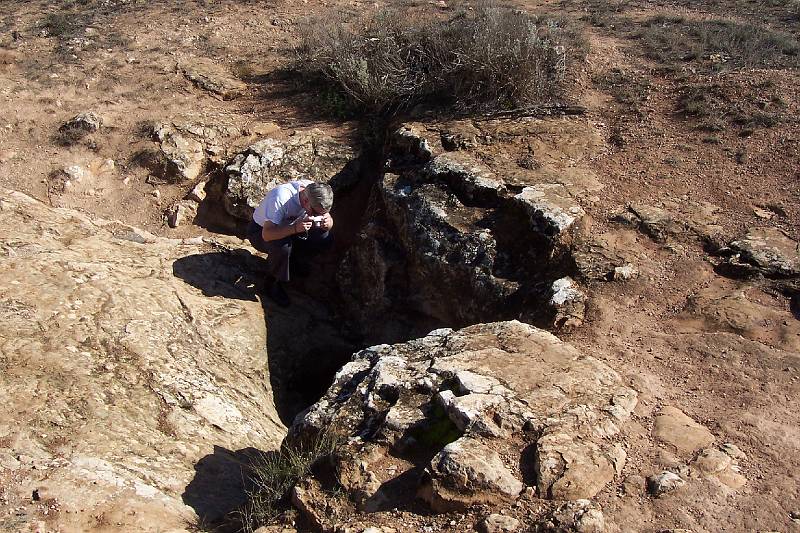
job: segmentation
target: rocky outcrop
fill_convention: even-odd
[[[752,229],[745,235],[728,244],[732,254],[727,260],[728,266],[749,274],[759,274],[769,277],[800,277],[800,243],[792,239],[784,232],[776,228],[769,227]]]
[[[356,353],[351,362],[344,366],[323,398],[296,418],[290,430],[290,442],[304,441],[330,431],[343,441],[337,470],[340,482],[360,509],[380,510],[389,501],[394,508],[417,493],[437,512],[460,510],[475,504],[512,503],[528,484],[543,498],[574,500],[593,497],[618,475],[626,461],[621,432],[638,400],[635,392],[623,385],[619,376],[601,361],[585,356],[550,333],[516,321],[473,325],[458,331],[437,329],[425,337],[400,344],[375,346]]]
[[[209,520],[242,502],[241,469],[246,449],[273,450],[286,432],[277,415],[265,369],[266,343],[262,308],[252,295],[232,285],[243,274],[241,262],[231,261],[201,239],[184,241],[160,238],[113,221],[91,219],[76,211],[49,208],[21,193],[3,191],[0,197],[0,278],[0,462],[1,507],[9,505],[23,522],[44,519],[66,531],[95,530],[100,516],[117,530],[147,530],[157,523],[162,529],[181,528],[198,521],[196,513]]]
[[[423,327],[438,324],[458,327],[471,323],[517,318],[549,326],[551,316],[560,312],[553,306],[548,288],[555,280],[574,273],[573,249],[589,223],[580,200],[596,188],[589,179],[579,179],[574,166],[564,172],[570,178],[558,181],[553,173],[522,168],[509,172],[504,146],[495,139],[516,139],[503,129],[508,125],[459,121],[445,124],[408,123],[399,127],[390,137],[386,153],[389,171],[377,183],[369,203],[363,228],[343,260],[336,280],[348,314],[361,330],[378,332],[377,339],[395,339],[424,334]],[[580,323],[580,319],[558,316],[558,322]],[[628,262],[622,261],[609,267],[623,266]],[[482,149],[491,144],[493,151]]]
[[[304,179],[331,183],[336,189],[349,187],[357,178],[357,167],[356,154],[351,147],[326,135],[318,129],[296,133],[286,139],[266,138],[255,143],[236,155],[226,164],[227,185],[222,198],[225,209],[231,216],[249,222],[253,212],[268,191],[276,186],[291,180]]]

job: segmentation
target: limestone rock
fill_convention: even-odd
[[[239,96],[245,91],[247,86],[241,81],[235,78],[222,66],[215,62],[206,59],[194,58],[191,60],[184,61],[179,67],[188,80],[197,86],[212,93],[215,96],[222,100],[231,100]]]
[[[515,518],[509,516],[498,514],[491,514],[479,523],[477,530],[481,533],[510,533],[518,530],[521,522]]]
[[[563,504],[548,514],[536,527],[536,531],[550,532],[603,533],[605,529],[605,520],[602,511],[588,500],[582,499]]]
[[[529,215],[531,227],[557,240],[564,239],[570,230],[586,214],[581,206],[573,199],[564,185],[558,184],[539,184],[523,188],[522,192],[515,196],[516,200]]]
[[[207,181],[202,181],[197,183],[187,195],[187,199],[191,200],[197,203],[202,203],[205,199],[207,194],[206,189]]]
[[[656,438],[674,447],[679,453],[688,454],[710,445],[714,442],[714,437],[708,429],[693,420],[678,409],[671,406],[664,406],[655,418],[653,434]]]
[[[257,142],[238,154],[225,166],[228,182],[223,198],[225,208],[229,214],[239,219],[247,221],[251,219],[254,208],[258,206],[267,192],[276,186],[289,181],[299,179],[309,179],[313,181],[331,182],[332,186],[339,184],[343,186],[352,182],[356,175],[354,165],[356,155],[350,147],[327,136],[321,130],[316,129],[297,133],[285,140],[270,137]]]
[[[197,520],[195,510],[214,520],[209,508],[224,513],[241,504],[241,463],[246,461],[244,449],[275,450],[285,432],[276,411],[264,363],[266,340],[263,311],[256,298],[246,299],[229,280],[255,275],[203,242],[159,238],[114,221],[94,219],[74,210],[52,209],[20,193],[1,191],[0,200],[0,276],[4,281],[0,296],[0,334],[4,364],[0,377],[0,434],[12,455],[21,459],[14,475],[22,484],[5,487],[4,495],[15,508],[30,506],[31,486],[46,487],[48,497],[57,498],[61,511],[47,527],[72,531],[95,530],[97,515],[113,517],[115,529],[144,531],[157,524],[164,529],[181,529]],[[203,295],[212,288],[241,294],[235,299]]]
[[[390,155],[390,164],[395,167],[418,164],[426,164],[433,156],[433,149],[425,131],[424,126],[415,124],[407,124],[402,126],[394,132],[391,138]]]
[[[62,125],[59,129],[61,132],[79,130],[89,133],[98,131],[103,126],[103,119],[97,114],[91,111],[78,114]]]
[[[205,161],[205,154],[203,146],[200,142],[184,134],[169,124],[158,124],[154,129],[154,134],[159,143],[160,151],[164,164],[164,177],[178,181],[195,180],[202,172]]]
[[[750,230],[746,235],[730,243],[729,247],[735,252],[734,256],[727,260],[729,264],[748,266],[753,270],[772,277],[793,277],[800,276],[800,244],[792,239],[781,230],[771,227]]]
[[[425,337],[393,345],[377,345],[361,351],[335,376],[334,383],[322,399],[296,418],[290,430],[290,441],[311,438],[331,426],[350,437],[341,467],[348,472],[351,464],[365,463],[381,488],[381,497],[399,506],[409,494],[393,487],[423,486],[422,493],[436,509],[462,508],[481,501],[507,501],[519,495],[523,487],[517,473],[507,466],[525,463],[524,470],[536,474],[538,493],[544,498],[572,499],[593,496],[621,473],[626,454],[616,439],[638,401],[634,391],[624,386],[619,375],[601,362],[583,354],[551,334],[517,321],[474,325],[460,330],[435,330]],[[349,497],[360,502],[364,494],[375,494],[373,483],[365,473],[347,475],[365,482],[342,484],[353,488]],[[391,478],[379,473],[389,469],[376,467],[376,457],[392,457],[405,463],[393,463]],[[521,449],[530,425],[543,435],[531,449]],[[420,463],[420,457],[436,457],[431,463]],[[429,473],[425,480],[418,475],[424,467]],[[385,449],[376,455],[375,446]]]
[[[197,213],[197,203],[188,200],[184,200],[177,203],[168,210],[167,217],[168,224],[172,229],[187,223],[191,224]]]
[[[489,170],[467,155],[462,153],[446,153],[436,157],[424,167],[423,172],[427,173],[433,180],[440,180],[448,184],[455,194],[469,203],[496,204],[505,192],[505,185]]]
[[[686,482],[678,475],[672,472],[665,471],[648,478],[648,489],[653,495],[657,497],[667,493],[675,491],[684,486]]]
[[[585,313],[587,297],[570,277],[565,277],[554,281],[551,287],[551,296],[549,302],[550,306],[554,309],[555,315],[553,322],[554,326],[560,328],[566,328],[580,326],[583,322]]]
[[[707,244],[713,244],[720,240],[721,228],[718,224],[717,218],[718,207],[704,202],[696,202],[689,200],[670,200],[662,203],[658,206],[642,204],[631,204],[626,211],[617,215],[614,220],[636,227],[657,242],[665,242],[669,239],[688,240],[699,240]]]
[[[612,279],[619,281],[629,280],[632,279],[638,275],[638,271],[630,263],[625,265],[615,267],[613,272]]]
[[[464,509],[474,504],[496,504],[503,501],[514,501],[522,491],[523,485],[504,465],[497,453],[473,438],[463,437],[449,444],[432,459],[430,469],[430,485],[423,485],[420,494],[436,512],[445,512]]]

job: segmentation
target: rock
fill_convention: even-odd
[[[465,509],[474,504],[495,504],[514,501],[525,487],[505,466],[498,455],[491,449],[472,438],[463,437],[449,444],[432,459],[430,467],[430,484],[425,484],[420,490],[420,496],[428,502],[434,511],[445,512]]]
[[[43,502],[52,497],[61,509],[48,528],[87,532],[97,528],[96,516],[113,517],[113,529],[144,532],[157,524],[164,530],[183,530],[196,515],[194,509],[214,509],[219,517],[242,504],[241,464],[247,461],[245,449],[275,450],[286,433],[276,410],[265,363],[266,334],[261,304],[231,284],[240,277],[257,281],[259,273],[202,241],[187,242],[157,237],[113,221],[92,218],[75,210],[53,209],[21,193],[2,191],[0,195],[0,277],[5,281],[0,297],[0,336],[15,340],[3,345],[3,370],[0,374],[0,435],[16,457],[30,457],[14,471],[20,487],[5,485],[3,494],[15,508],[28,504],[32,488],[39,488]],[[219,294],[238,294],[238,298],[221,298]],[[42,475],[46,475],[46,493],[42,492]]]
[[[80,130],[89,133],[98,131],[103,126],[103,119],[96,113],[90,111],[78,114],[62,125],[58,130],[62,132]]]
[[[8,149],[4,150],[0,150],[0,164],[6,163],[14,159],[17,155],[17,151]]]
[[[215,62],[209,60],[197,58],[193,58],[182,63],[179,67],[188,80],[198,87],[210,92],[216,97],[222,100],[231,100],[241,95],[246,90],[247,85],[234,77],[222,66]]]
[[[563,504],[552,511],[541,520],[536,531],[565,533],[569,532],[582,533],[603,533],[605,529],[605,521],[602,511],[588,500],[583,499]]]
[[[223,198],[225,209],[231,215],[243,221],[249,221],[254,210],[269,190],[280,184],[297,179],[309,179],[314,181],[329,182],[336,189],[349,186],[357,179],[356,156],[351,147],[336,141],[318,129],[297,133],[285,140],[270,138],[259,141],[237,155],[224,167],[229,180]]]
[[[642,204],[631,204],[626,211],[615,216],[613,220],[636,227],[657,242],[667,242],[668,239],[699,240],[705,243],[717,242],[722,229],[717,223],[717,217],[718,207],[707,203],[680,200],[663,202],[660,207]]]
[[[184,200],[177,203],[168,211],[167,216],[168,225],[173,229],[186,223],[192,223],[197,213],[197,206],[196,202]]]
[[[681,454],[690,454],[699,449],[710,446],[714,441],[714,437],[708,429],[693,420],[675,407],[665,406],[659,412],[655,419],[653,434],[656,438],[672,446]]]
[[[63,174],[72,182],[79,182],[93,178],[93,175],[91,171],[79,165],[72,165],[66,167],[62,170]]]
[[[684,486],[685,482],[682,478],[673,472],[665,471],[648,478],[648,489],[653,495],[657,497],[667,493],[672,492]]]
[[[720,450],[725,453],[734,460],[742,460],[746,459],[746,455],[739,447],[734,444],[730,443],[724,443],[720,446]]]
[[[161,157],[164,165],[162,177],[177,181],[196,180],[204,168],[205,156],[203,146],[200,142],[178,131],[174,126],[167,124],[159,124],[154,127],[154,134],[159,143]]]
[[[583,322],[586,306],[587,296],[580,290],[575,282],[570,277],[565,277],[554,281],[551,287],[552,296],[550,298],[549,303],[555,312],[555,316],[553,320],[553,325],[558,328],[567,328],[580,326]]]
[[[638,275],[638,271],[630,264],[627,264],[623,266],[614,267],[612,278],[614,280],[620,281],[623,280],[628,280],[632,279]]]
[[[727,260],[728,265],[740,266],[770,277],[793,277],[800,276],[800,243],[791,239],[785,232],[771,227],[752,229],[744,236],[730,243],[729,247],[735,255]]]
[[[412,124],[408,124],[402,126],[394,132],[391,138],[390,153],[389,158],[390,166],[395,168],[404,166],[425,164],[433,158],[433,151],[430,142],[426,137],[427,132],[422,133],[424,126]]]
[[[197,183],[187,195],[187,199],[191,200],[197,203],[202,203],[206,196],[206,189],[207,181],[202,181]]]
[[[567,188],[561,184],[539,184],[525,187],[522,192],[513,197],[529,216],[532,229],[560,241],[566,238],[570,231],[585,214],[584,210],[580,206],[570,195]]]
[[[445,182],[465,203],[475,203],[489,205],[496,204],[505,192],[505,185],[488,169],[481,165],[470,156],[462,153],[446,153],[436,157],[425,166],[423,170],[432,180]]]
[[[291,493],[291,503],[316,530],[324,530],[326,526],[326,522],[325,517],[320,514],[316,508],[317,503],[314,499],[312,493],[306,488],[298,484],[293,487]]]
[[[424,498],[437,510],[466,507],[477,502],[506,502],[518,496],[523,486],[506,464],[518,464],[536,480],[538,493],[542,498],[567,499],[592,497],[619,474],[626,459],[618,435],[638,402],[636,393],[623,385],[619,375],[602,362],[586,356],[549,333],[516,321],[474,325],[460,330],[435,330],[425,337],[393,345],[377,345],[358,352],[338,374],[322,399],[297,417],[290,430],[289,441],[310,439],[332,425],[354,440],[341,453],[341,467],[351,479],[368,479],[364,473],[352,473],[352,465],[363,461],[368,471],[376,473],[383,496],[397,506],[411,496],[407,490],[392,488],[419,481]],[[377,457],[402,457],[409,463],[393,464],[393,477],[386,477]],[[362,501],[365,483],[346,482],[352,500]],[[530,430],[542,435],[535,444],[528,446]],[[414,463],[425,457],[435,457],[434,461]],[[429,471],[424,479],[418,476],[423,467]],[[382,449],[376,456],[375,445]]]
[[[520,527],[520,521],[512,517],[499,514],[491,514],[479,523],[477,530],[481,533],[507,533],[515,531]]]
[[[626,495],[640,495],[646,487],[646,480],[641,476],[633,474],[625,477],[623,481],[622,486],[623,490]]]
[[[769,220],[770,219],[776,214],[772,212],[773,211],[763,209],[758,207],[753,207],[753,211],[756,217],[763,219]]]

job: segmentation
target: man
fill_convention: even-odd
[[[287,307],[291,302],[283,286],[290,281],[290,271],[301,276],[308,267],[307,261],[332,243],[330,231],[334,225],[330,212],[333,202],[333,191],[329,185],[308,180],[297,180],[279,186],[269,191],[255,211],[247,232],[248,239],[257,250],[268,254],[268,270],[270,277],[265,293],[280,306]]]

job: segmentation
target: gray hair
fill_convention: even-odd
[[[334,195],[332,188],[327,184],[314,182],[305,187],[306,196],[312,207],[316,210],[318,209],[326,212],[330,211],[333,204]]]

